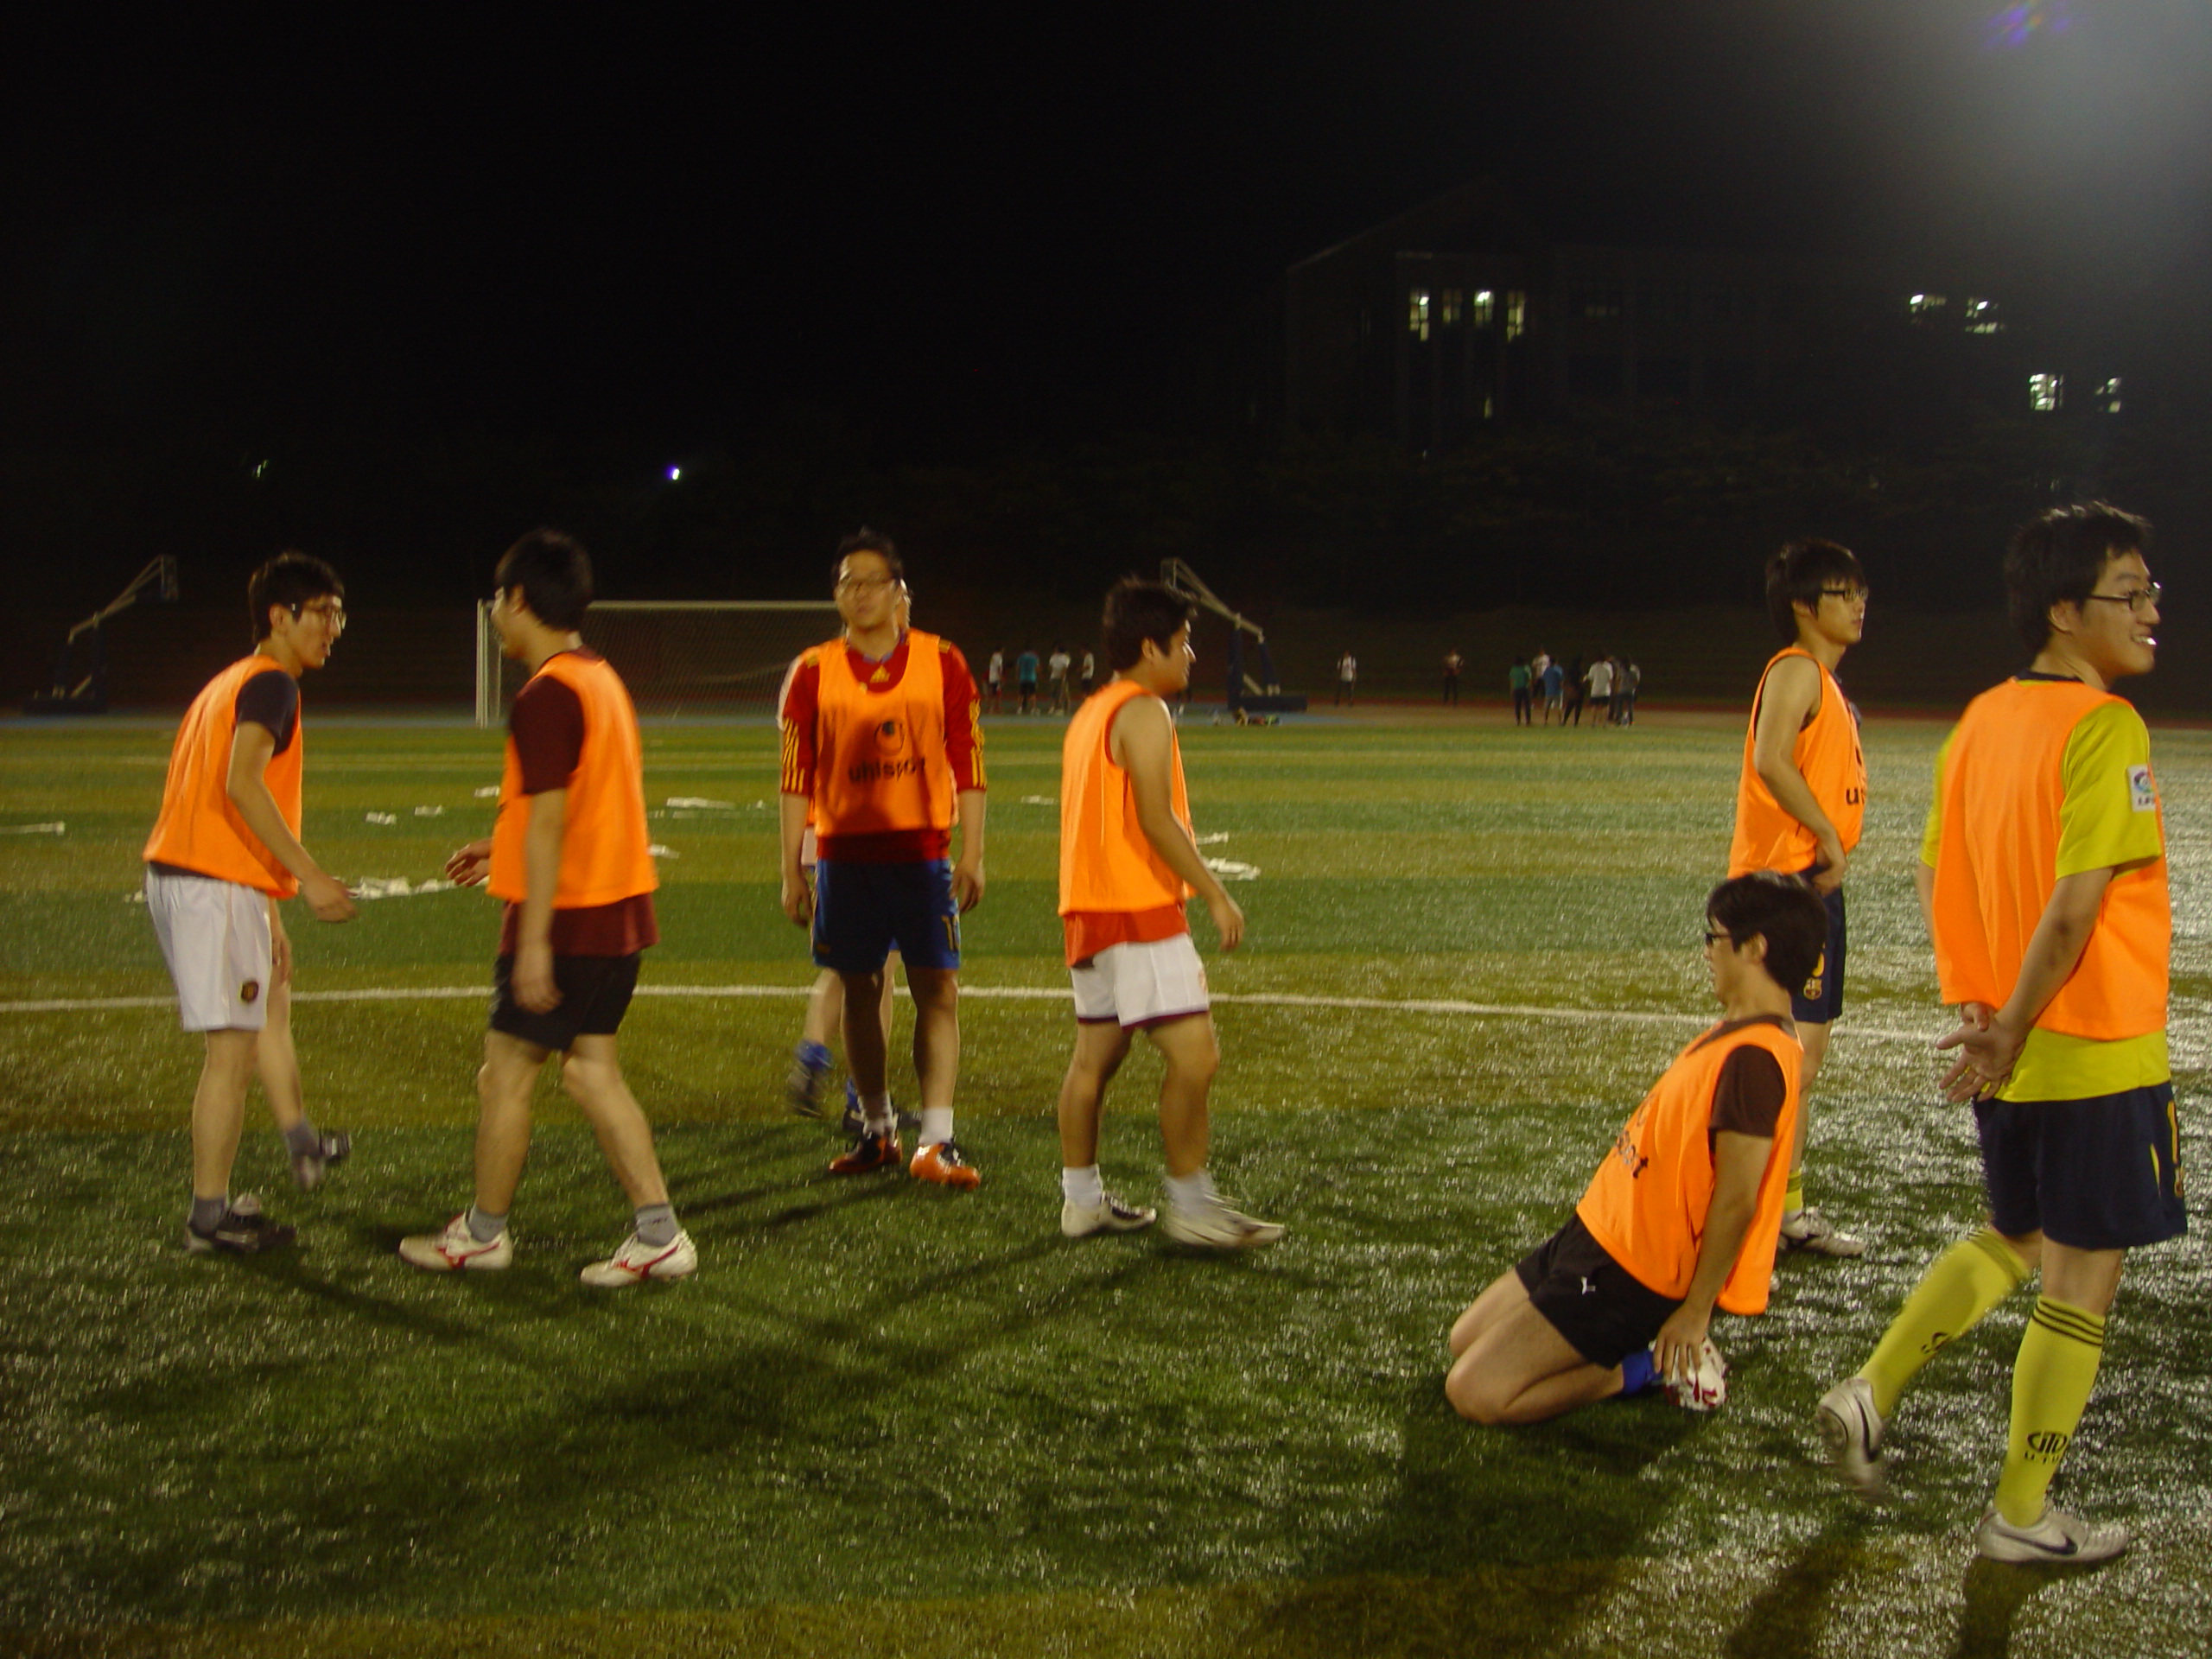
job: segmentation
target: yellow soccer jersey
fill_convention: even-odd
[[[2068,739],[2062,763],[2063,798],[2055,876],[2143,863],[2164,854],[2146,726],[2132,705],[2117,701],[2097,708],[2082,719]],[[2166,1034],[2161,1031],[2118,1040],[2098,1040],[2038,1029],[2030,1031],[2010,1078],[1998,1091],[1998,1098],[2019,1101],[2083,1100],[2166,1082],[2171,1077]],[[1941,783],[1953,741],[1948,736],[1935,762],[1936,788],[1923,831],[1921,861],[1933,868],[1942,837]]]

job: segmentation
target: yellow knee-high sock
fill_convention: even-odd
[[[1944,1344],[1966,1332],[2024,1282],[2030,1269],[1993,1230],[1986,1226],[1955,1245],[1932,1263],[1894,1318],[1859,1375],[1872,1384],[1876,1408],[1886,1417],[1914,1374]]]
[[[1783,1207],[1785,1214],[1793,1214],[1805,1208],[1803,1174],[1800,1171],[1792,1173],[1788,1179]]]
[[[2044,1514],[2050,1482],[2082,1414],[2099,1368],[2106,1319],[2044,1295],[2037,1300],[2019,1348],[2014,1371],[2008,1450],[1995,1495],[1999,1514],[2014,1526],[2030,1526]]]

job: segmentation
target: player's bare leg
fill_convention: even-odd
[[[549,1050],[497,1030],[486,1032],[485,1058],[478,1075],[480,1116],[474,1154],[474,1204],[481,1213],[503,1218],[511,1210],[525,1160],[531,1131],[531,1094]]]
[[[198,1201],[226,1198],[242,1129],[246,1095],[254,1070],[259,1033],[248,1030],[216,1030],[205,1033],[206,1048],[203,1067],[194,1093],[192,1118],[193,1192]]]
[[[668,1204],[668,1192],[656,1151],[650,1125],[619,1067],[616,1038],[611,1034],[593,1034],[576,1037],[562,1071],[563,1087],[588,1120],[603,1155],[633,1208]]]
[[[957,969],[919,967],[907,964],[909,990],[915,1004],[914,1060],[919,1084],[921,1118],[918,1147],[909,1169],[918,1179],[969,1191],[980,1184],[981,1176],[967,1161],[954,1137],[954,1102],[959,1063],[958,990]]]
[[[1802,1178],[1814,1086],[1821,1069],[1832,1030],[1829,1023],[1799,1022],[1796,1027],[1803,1053],[1800,1073],[1800,1109],[1794,1132],[1789,1185],[1781,1236],[1783,1248],[1840,1257],[1855,1257],[1864,1253],[1864,1240],[1834,1228],[1817,1209],[1802,1202]]]
[[[872,974],[840,973],[842,995],[841,1013],[848,1069],[864,1103],[883,1095],[887,1086],[887,1027],[883,1018],[883,969]]]
[[[1159,1113],[1166,1171],[1171,1178],[1190,1178],[1205,1168],[1210,1153],[1209,1092],[1219,1065],[1219,1048],[1211,1016],[1202,1013],[1149,1027],[1147,1033],[1166,1061],[1160,1095]]]
[[[290,1132],[305,1116],[302,1085],[290,1023],[290,986],[281,975],[276,976],[267,1000],[265,1025],[257,1035],[256,1065],[270,1111],[280,1132]]]
[[[834,970],[824,969],[819,974],[808,998],[803,1025],[803,1039],[826,1048],[838,1042],[842,1027],[843,990],[841,978]]]
[[[1509,1272],[1490,1286],[1454,1325],[1450,1342],[1455,1358],[1446,1378],[1446,1398],[1462,1416],[1483,1425],[1539,1422],[1618,1393],[1623,1385],[1620,1367],[1601,1368],[1584,1359],[1532,1303],[1516,1273]]]
[[[1059,1096],[1057,1113],[1063,1168],[1081,1169],[1096,1166],[1104,1093],[1131,1048],[1130,1033],[1114,1021],[1077,1023],[1075,1046]]]

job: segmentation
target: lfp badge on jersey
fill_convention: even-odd
[[[2138,813],[2153,810],[2157,804],[2157,796],[2151,768],[2147,763],[2128,766],[2127,774],[2131,810]]]

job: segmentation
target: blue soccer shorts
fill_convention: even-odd
[[[1975,1108],[1993,1224],[1999,1233],[2016,1237],[2039,1231],[2059,1244],[2083,1250],[2124,1249],[2158,1243],[2184,1234],[2187,1228],[2173,1092],[2171,1082],[2087,1099],[2044,1102],[1979,1101]]]
[[[841,973],[873,973],[881,969],[894,944],[909,968],[956,969],[960,966],[959,918],[952,892],[950,861],[943,859],[901,863],[862,863],[821,859],[817,864],[812,949],[816,965]]]

